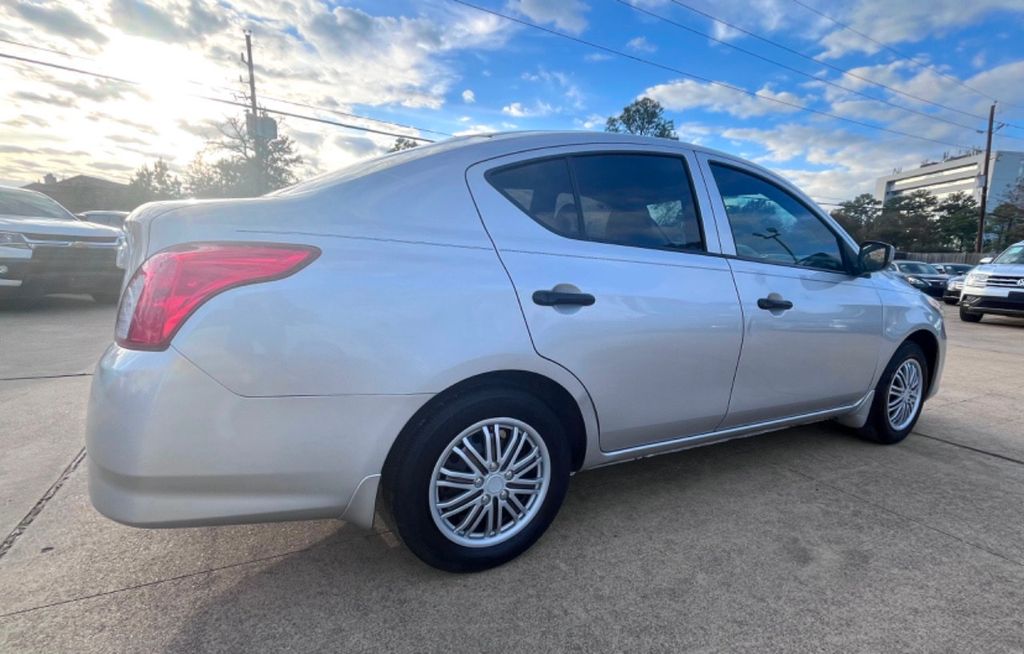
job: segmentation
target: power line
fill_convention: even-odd
[[[931,100],[877,81],[830,63],[817,57],[811,56],[779,42],[736,25],[679,0],[670,0],[673,4],[746,35],[806,60],[825,67],[838,73],[887,90],[891,92],[917,101],[926,104],[979,120],[987,120],[987,116],[977,114]],[[1005,123],[1009,127],[1024,130],[1023,126]]]
[[[455,134],[442,131],[424,128],[412,125],[346,112],[336,109],[262,94],[263,99],[334,114],[340,116],[370,121],[391,126],[451,137]],[[46,47],[36,46],[15,40],[0,38],[0,42],[50,53],[73,59],[80,59],[95,62],[94,58]],[[212,85],[192,80],[184,80],[189,84],[213,90],[235,92],[233,88],[225,86]]]
[[[296,113],[262,107],[261,111],[272,114],[341,127],[354,130],[388,136],[407,138],[430,143],[432,139],[362,126]],[[0,58],[22,62],[90,76],[111,81],[137,86],[145,86],[142,82],[125,78],[25,57],[0,52]],[[188,93],[188,96],[222,104],[248,108],[248,104],[207,95]]]
[[[615,0],[621,4],[633,10],[655,18],[679,28],[710,40],[776,66],[805,77],[882,104],[961,128],[983,133],[983,131],[972,126],[943,118],[939,116],[894,103],[839,84],[825,78],[814,75],[734,44],[678,22],[666,17],[633,4],[625,0]]]
[[[894,54],[907,61],[911,62],[920,67],[928,69],[945,78],[950,80],[963,87],[990,100],[999,100],[994,97],[967,84],[954,76],[947,74],[928,64],[901,52],[889,45],[876,39],[865,33],[799,0],[791,0],[796,4],[837,25],[842,28],[863,38]]]
[[[936,143],[942,145],[965,149],[971,149],[966,146],[930,138],[861,121],[774,97],[760,95],[747,89],[724,82],[714,80],[596,43],[549,28],[462,0],[450,0],[456,3],[486,13],[550,34],[640,63],[667,71],[716,86],[729,89],[761,100],[768,101],[868,128],[910,138]]]
[[[961,110],[955,107],[925,98],[861,76],[848,70],[804,53],[796,49],[742,28],[706,11],[702,11],[679,0],[671,0],[671,2],[685,9],[714,20],[730,29],[801,57],[833,71],[873,85],[918,101],[941,107],[948,111],[979,120],[985,120],[984,116]]]

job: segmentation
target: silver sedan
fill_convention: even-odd
[[[556,516],[575,471],[833,418],[873,441],[889,445],[903,440],[938,387],[945,349],[945,329],[936,303],[886,271],[894,251],[881,242],[859,245],[799,190],[775,174],[731,155],[665,140],[596,133],[525,133],[466,137],[395,153],[257,199],[147,204],[126,221],[131,255],[114,337],[93,378],[87,435],[92,502],[100,512],[120,522],[149,528],[335,517],[368,528],[379,509],[409,548],[426,563],[451,571],[479,570],[504,563],[531,547]]]

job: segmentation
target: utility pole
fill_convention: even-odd
[[[988,123],[987,136],[982,175],[982,183],[980,201],[980,205],[979,222],[976,245],[976,252],[980,253],[983,252],[983,244],[986,212],[987,196],[989,184],[989,173],[994,120],[996,105],[994,101],[990,108]]]
[[[251,116],[246,121],[246,129],[253,140],[256,169],[255,179],[257,195],[262,195],[265,189],[264,176],[264,160],[262,138],[259,130],[255,86],[254,66],[252,54],[251,30],[245,30],[246,54],[241,57],[243,63],[247,64],[248,70],[249,96],[251,108]]]

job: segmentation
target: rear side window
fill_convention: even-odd
[[[585,232],[588,239],[634,246],[702,251],[704,246],[698,215],[684,160],[676,157],[634,154],[572,156],[571,160],[578,188]]]
[[[789,193],[778,186],[761,178],[728,166],[711,164],[712,171],[726,210],[738,256],[767,263],[791,265],[845,272],[845,265],[838,237],[802,203]]]
[[[537,161],[489,172],[487,178],[492,185],[523,211],[550,230],[568,237],[640,247],[697,251],[704,251],[704,241],[686,162],[680,157],[634,154],[594,154]]]
[[[494,171],[487,174],[488,181],[507,198],[533,219],[549,229],[564,236],[580,238],[580,226],[567,161],[563,158],[538,161]]]

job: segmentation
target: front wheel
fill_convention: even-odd
[[[545,403],[521,389],[485,388],[466,393],[444,404],[400,436],[384,472],[384,499],[399,536],[412,552],[429,565],[452,572],[474,572],[500,565],[520,555],[538,540],[557,514],[567,490],[570,468],[570,458],[565,429],[555,412]]]
[[[883,444],[894,444],[903,440],[912,430],[920,415],[928,385],[929,373],[927,360],[921,347],[913,342],[909,341],[902,344],[893,356],[876,386],[871,411],[865,425],[858,432],[864,439]]]
[[[983,314],[979,313],[975,313],[967,310],[962,304],[959,309],[959,316],[961,320],[965,322],[976,323],[981,321]]]

